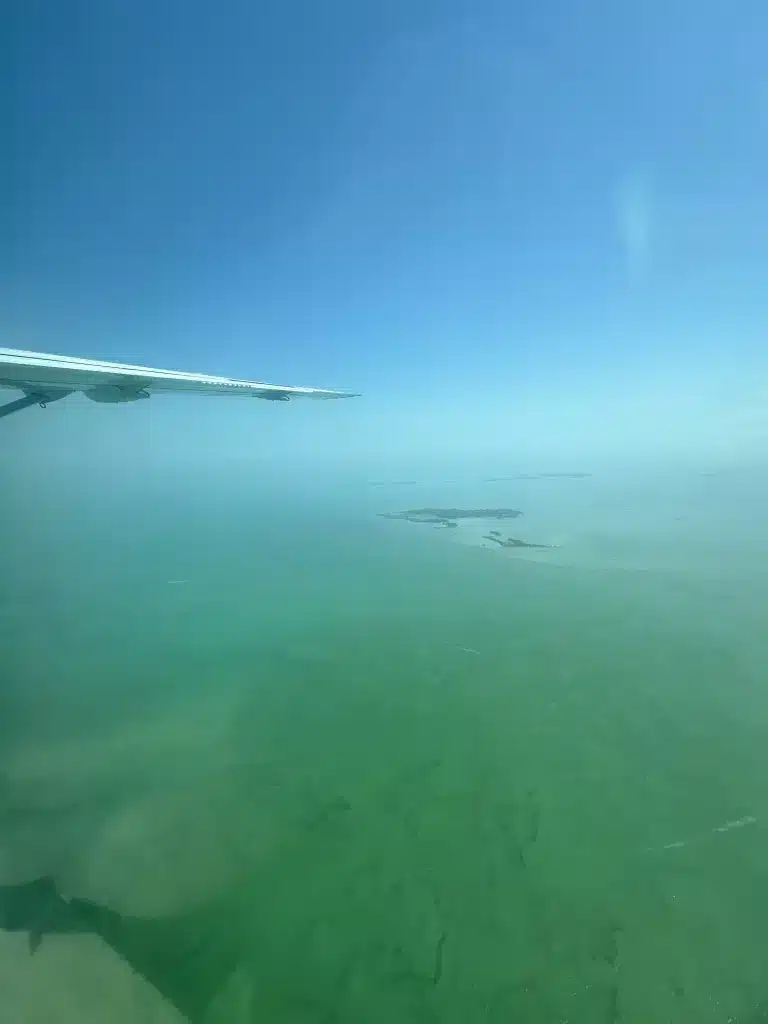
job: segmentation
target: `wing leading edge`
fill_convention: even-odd
[[[34,404],[42,405],[80,391],[93,401],[105,403],[130,402],[149,397],[154,393],[177,393],[216,396],[222,395],[258,398],[275,401],[287,401],[296,397],[323,399],[354,397],[352,392],[296,386],[284,386],[212,375],[161,369],[143,366],[19,350],[0,348],[0,387],[23,391],[26,397],[0,407],[0,416]]]

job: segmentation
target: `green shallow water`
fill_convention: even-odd
[[[10,524],[25,540],[3,550],[0,884],[52,874],[63,891],[135,917],[126,939],[135,963],[194,1020],[305,1022],[554,1022],[759,1021],[768,1014],[766,868],[768,853],[766,641],[760,626],[767,591],[762,577],[628,571],[530,563],[448,543],[407,524],[377,520],[369,497],[312,500],[310,490],[264,494],[242,483],[218,495],[188,484],[136,494],[126,485],[87,503],[71,493]],[[59,968],[65,945],[94,985],[89,1012],[99,1019],[102,962],[82,937],[52,936],[42,946],[60,1020],[85,1020],[83,985]],[[28,976],[15,973],[12,1004],[19,1019],[45,1019]],[[113,1020],[149,1020],[127,997],[110,1011]],[[21,937],[1,935],[7,964],[16,963]]]

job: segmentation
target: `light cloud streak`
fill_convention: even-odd
[[[653,206],[650,188],[642,178],[636,175],[628,175],[619,184],[616,196],[616,214],[619,239],[623,250],[626,269],[630,280],[637,282],[645,278],[649,270],[654,228],[653,217]]]

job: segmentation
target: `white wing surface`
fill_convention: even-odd
[[[149,397],[154,393],[177,393],[213,396],[231,396],[252,397],[275,401],[287,401],[293,398],[327,399],[353,397],[352,392],[296,386],[286,386],[205,374],[160,369],[143,366],[10,349],[0,348],[0,387],[23,391],[26,397],[0,407],[0,416],[34,404],[44,405],[74,392],[81,392],[93,401],[105,403],[130,402]]]

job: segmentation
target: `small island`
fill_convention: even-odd
[[[410,509],[398,512],[379,513],[382,518],[405,520],[414,523],[447,526],[455,526],[457,520],[477,519],[482,520],[505,520],[519,517],[523,513],[519,510],[508,508],[469,509],[428,507],[426,508]]]
[[[509,537],[505,539],[498,534],[498,531],[491,531],[491,533],[484,536],[485,540],[493,541],[501,547],[518,549],[523,548],[549,549],[552,545],[533,543],[527,542],[517,538]]]
[[[517,474],[509,476],[489,477],[484,480],[485,483],[489,483],[513,481],[525,481],[545,479],[584,479],[593,475],[587,472],[541,472],[543,473],[523,474]]]
[[[397,520],[444,529],[456,530],[460,525],[465,528],[460,532],[466,543],[477,544],[486,541],[492,542],[500,548],[517,550],[522,549],[550,549],[552,545],[525,541],[517,537],[503,536],[501,530],[491,527],[493,521],[502,521],[515,519],[523,514],[521,510],[506,507],[486,508],[424,507],[392,512],[378,513],[383,518]]]

